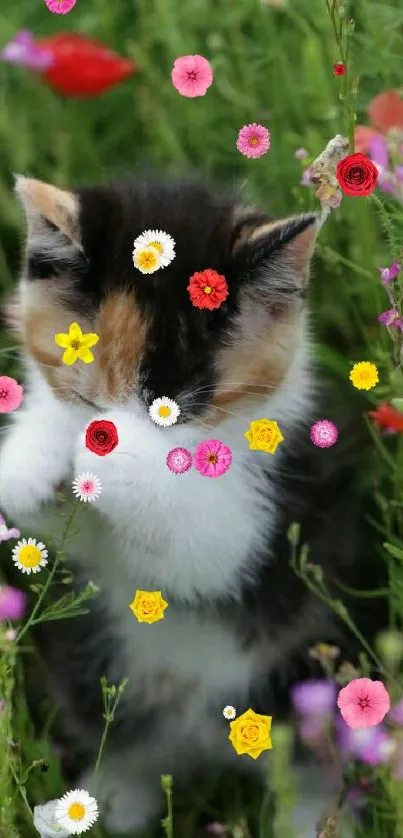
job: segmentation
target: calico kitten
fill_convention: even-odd
[[[97,752],[102,722],[100,676],[116,683],[126,676],[130,679],[110,735],[95,790],[110,830],[122,832],[141,826],[158,813],[160,774],[173,773],[175,785],[187,782],[195,772],[234,767],[266,771],[266,761],[236,756],[221,709],[232,703],[240,714],[249,707],[277,718],[287,703],[289,680],[298,677],[311,644],[326,639],[341,642],[341,632],[326,608],[289,569],[288,524],[299,520],[313,561],[332,574],[345,574],[359,563],[357,496],[339,444],[332,450],[315,449],[309,440],[309,425],[319,416],[304,308],[310,264],[319,222],[313,213],[274,221],[257,208],[244,206],[238,196],[217,193],[200,184],[133,182],[65,191],[35,180],[18,177],[17,192],[25,209],[28,231],[26,264],[14,302],[14,317],[26,364],[26,393],[23,407],[14,415],[0,453],[0,508],[28,535],[42,535],[60,525],[53,506],[56,486],[87,470],[101,478],[102,492],[92,509],[82,503],[77,513],[78,534],[66,549],[78,590],[90,579],[101,589],[87,616],[45,626],[39,637],[55,694],[84,770]],[[219,438],[233,449],[233,466],[219,479],[204,478],[194,469],[178,477],[166,467],[167,452],[178,445],[193,451],[202,439]],[[132,263],[133,239],[148,228],[167,231],[176,241],[176,257],[167,268],[143,276]],[[197,310],[190,301],[186,286],[192,273],[211,267],[226,276],[229,298],[216,311]],[[93,364],[65,366],[53,336],[74,322],[99,336]],[[244,434],[250,421],[264,417],[277,420],[285,440],[274,455],[249,450]],[[137,589],[160,590],[169,605],[164,620],[152,625],[139,624],[128,607]],[[103,458],[85,449],[84,430],[93,418],[108,418],[118,426],[119,446]],[[303,795],[295,835],[312,836],[327,794],[320,776]],[[160,395],[175,399],[181,411],[177,425],[162,429],[151,421],[147,408]],[[90,774],[84,774],[75,785],[92,789]]]

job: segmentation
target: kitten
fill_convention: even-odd
[[[96,787],[85,773],[76,785],[95,790],[111,831],[123,832],[142,826],[158,813],[160,774],[171,772],[178,787],[196,772],[241,767],[264,773],[268,760],[237,756],[230,742],[222,708],[233,703],[239,715],[249,707],[277,718],[287,703],[289,680],[296,677],[311,645],[326,638],[340,643],[343,638],[328,609],[298,579],[289,566],[288,524],[297,519],[310,549],[310,560],[336,575],[357,567],[357,495],[339,443],[334,450],[315,449],[309,439],[309,425],[321,416],[316,401],[305,305],[310,265],[319,223],[314,213],[273,221],[263,211],[243,205],[239,197],[215,192],[201,184],[134,182],[69,191],[19,176],[16,189],[25,209],[28,230],[26,266],[14,301],[15,327],[22,345],[26,367],[25,401],[13,418],[0,453],[0,508],[28,535],[42,535],[60,525],[53,506],[56,486],[87,470],[99,476],[103,491],[91,508],[82,503],[77,512],[78,533],[66,549],[78,590],[90,579],[101,589],[87,616],[43,627],[39,637],[54,688],[83,767],[90,766],[98,749],[102,723],[100,676],[117,684],[125,675],[130,679],[111,729]],[[179,477],[166,467],[167,451],[179,445],[193,452],[200,440],[219,438],[233,449],[232,467],[219,479],[204,478],[194,469]],[[176,241],[176,257],[167,268],[145,276],[132,266],[133,240],[146,229],[166,230]],[[215,312],[196,309],[186,291],[190,275],[210,267],[226,277],[230,295]],[[53,335],[67,331],[72,321],[99,336],[93,364],[64,365]],[[284,439],[274,455],[250,450],[244,435],[251,421],[264,417],[277,420]],[[128,607],[137,589],[161,591],[168,604],[164,620],[152,625],[139,624]],[[302,796],[306,810],[298,809],[296,836],[313,835],[327,794],[320,774]],[[85,428],[93,418],[110,418],[118,428],[119,446],[103,458],[85,448]],[[155,426],[147,411],[153,400],[163,395],[175,399],[181,410],[178,422],[168,429]]]

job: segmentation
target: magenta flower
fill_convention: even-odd
[[[167,465],[171,472],[178,474],[182,474],[188,471],[192,465],[192,457],[190,452],[184,448],[178,447],[170,450],[166,458]]]
[[[307,186],[313,186],[312,182],[311,181],[311,169],[312,168],[309,167],[305,168],[302,174],[300,182],[300,185]]]
[[[32,35],[29,31],[24,30],[17,33],[12,41],[9,42],[0,53],[0,59],[8,63],[18,64],[34,71],[43,71],[49,68],[54,61],[51,51],[37,45],[36,44]]]
[[[384,325],[388,327],[399,328],[403,329],[403,319],[396,310],[393,308],[382,313],[378,317],[378,321]]]
[[[0,413],[9,413],[19,408],[23,400],[23,387],[18,384],[16,380],[7,376],[0,376]]]
[[[389,761],[395,749],[395,743],[383,725],[379,724],[372,727],[360,728],[353,729],[346,724],[340,717],[336,722],[337,738],[338,749],[340,754],[345,761],[352,759],[357,759],[367,764],[372,765],[384,764]]]
[[[373,680],[368,678],[357,678],[352,681],[345,687],[341,689],[338,696],[337,703],[343,718],[349,727],[356,728],[363,728],[372,727],[380,723],[390,708],[390,698],[388,693],[382,682]]]
[[[194,454],[194,466],[199,473],[203,476],[214,478],[219,477],[225,473],[230,467],[232,460],[232,453],[230,448],[220,441],[215,439],[211,439],[203,442],[198,445]]]
[[[401,267],[399,263],[395,262],[389,267],[383,268],[378,266],[378,270],[380,273],[381,282],[385,285],[389,284],[389,283],[395,279],[400,271]]]
[[[332,447],[337,442],[338,436],[338,430],[336,425],[328,419],[317,420],[311,427],[310,432],[310,437],[313,444],[319,447],[324,448]]]
[[[77,0],[45,0],[46,5],[51,12],[57,14],[65,14],[69,12],[75,5]]]
[[[0,621],[9,620],[20,620],[25,611],[27,599],[26,594],[22,591],[13,587],[4,586],[0,586]]]
[[[291,699],[294,709],[299,715],[308,716],[316,716],[325,715],[331,712],[335,708],[336,694],[336,687],[334,683],[323,679],[308,679],[308,680],[295,684],[291,691]]]
[[[270,133],[266,127],[253,123],[242,127],[239,132],[236,144],[237,149],[245,156],[249,158],[259,158],[265,154],[270,147]]]
[[[5,521],[4,517],[0,514],[0,543],[12,539],[18,539],[20,536],[20,531],[15,528],[8,528]]]
[[[204,96],[207,90],[211,85],[213,81],[213,72],[210,64],[208,60],[202,56],[198,55],[187,55],[179,57],[175,60],[171,75],[172,83],[181,95],[190,98]]]
[[[309,156],[308,152],[305,148],[301,147],[296,150],[294,154],[295,159],[300,160],[304,159]]]

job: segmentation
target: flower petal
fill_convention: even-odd
[[[82,336],[81,343],[83,347],[87,347],[88,348],[93,346],[99,341],[99,337],[97,334],[93,333],[89,333],[87,334]]]
[[[375,134],[370,143],[369,154],[372,161],[386,170],[388,169],[389,161],[389,157],[387,144],[385,138]]]
[[[71,365],[75,362],[78,356],[78,352],[73,347],[69,347],[64,351],[62,359],[63,363],[70,366]]]
[[[67,349],[70,345],[71,339],[68,334],[63,333],[59,333],[55,335],[54,339],[56,344],[61,347],[65,349]]]
[[[391,128],[397,127],[403,129],[403,101],[400,97],[398,90],[392,90],[380,94],[371,101],[368,110],[368,116],[373,126],[385,135]]]
[[[85,363],[90,363],[94,361],[94,356],[93,354],[88,347],[84,346],[81,346],[77,353],[79,359]]]
[[[69,336],[70,340],[76,341],[80,341],[81,342],[83,335],[82,336],[82,331],[79,325],[75,322],[74,322],[70,324],[69,331]]]

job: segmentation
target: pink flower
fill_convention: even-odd
[[[319,420],[312,425],[310,431],[310,437],[313,444],[319,447],[324,448],[332,447],[337,442],[338,436],[338,430],[336,425],[328,419],[322,419],[324,420]]]
[[[12,539],[16,539],[20,537],[20,531],[15,528],[8,528],[5,521],[4,517],[0,513],[0,543],[7,540]]]
[[[18,384],[16,380],[7,376],[0,376],[0,413],[9,413],[19,408],[23,400],[23,387]]]
[[[342,716],[348,726],[354,729],[372,727],[380,723],[390,708],[390,698],[388,693],[381,681],[374,681],[368,678],[357,678],[352,681],[345,687],[340,690],[337,701]]]
[[[170,450],[166,458],[167,465],[171,472],[178,474],[186,473],[192,466],[192,457],[190,452],[184,448],[178,447]]]
[[[172,83],[179,93],[185,97],[192,98],[204,95],[213,82],[213,72],[210,64],[208,60],[202,56],[198,55],[188,55],[179,57],[175,60],[171,75]]]
[[[32,35],[29,31],[24,30],[19,32],[14,36],[13,40],[8,43],[0,53],[0,59],[6,62],[19,65],[35,71],[43,71],[51,66],[53,62],[53,57],[51,51],[37,45],[36,44]]]
[[[396,310],[393,308],[382,313],[378,317],[378,321],[384,325],[388,327],[399,328],[403,329],[403,319]]]
[[[22,591],[13,587],[4,586],[0,586],[0,621],[9,620],[20,620],[24,613],[27,599],[26,594]]]
[[[308,152],[305,148],[301,147],[302,148],[298,148],[294,153],[294,156],[296,160],[301,160],[309,156]]]
[[[266,127],[253,123],[242,127],[239,132],[236,144],[237,149],[245,156],[249,158],[259,158],[265,154],[270,147],[270,133]]]
[[[385,285],[389,284],[389,283],[395,279],[400,271],[400,264],[396,262],[389,267],[383,268],[378,266],[378,270],[380,273],[381,282]]]
[[[77,476],[72,483],[73,494],[83,502],[93,502],[98,498],[102,490],[101,482],[96,475],[87,472]]]
[[[360,728],[352,729],[340,718],[336,720],[337,740],[338,749],[343,760],[348,761],[352,759],[357,759],[367,764],[374,765],[383,764],[389,761],[395,749],[395,745],[393,740],[385,728],[381,723],[370,728]]]
[[[312,168],[309,167],[305,168],[302,174],[300,182],[300,185],[307,186],[313,186],[311,179],[311,169]]]
[[[403,699],[400,699],[396,704],[392,705],[388,718],[388,721],[394,724],[399,726],[403,726]]]
[[[51,12],[57,14],[65,14],[69,12],[76,4],[76,0],[45,0],[46,5]]]
[[[203,476],[214,478],[219,477],[227,471],[231,465],[232,459],[231,449],[219,440],[212,439],[203,442],[198,445],[194,454],[194,466],[199,473]]]

